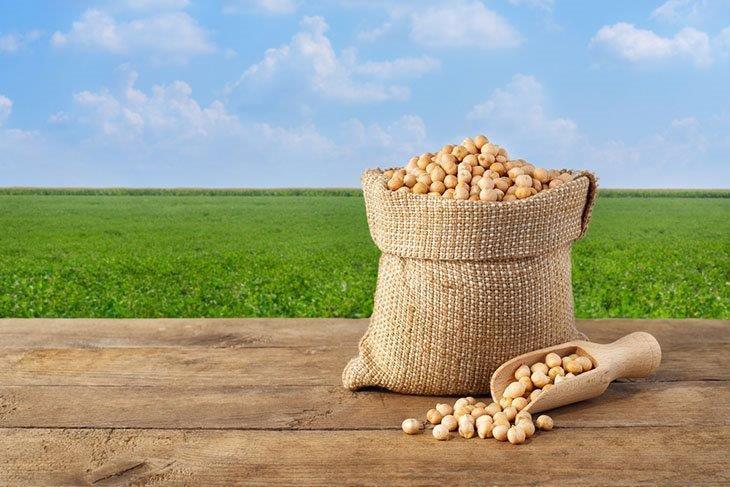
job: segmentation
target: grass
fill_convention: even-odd
[[[142,317],[255,316],[362,317],[370,315],[379,253],[369,238],[362,199],[356,190],[167,190],[36,190],[13,188],[0,190],[0,317]],[[602,191],[586,238],[575,245],[573,257],[576,312],[579,317],[730,318],[730,191],[661,193]]]

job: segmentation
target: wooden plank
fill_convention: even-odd
[[[298,347],[304,345],[311,347],[356,344],[366,329],[368,320],[326,319],[314,318],[279,319],[263,318],[228,319],[12,319],[0,319],[0,347],[20,348],[171,347],[247,348],[252,347]],[[693,344],[716,343],[730,344],[730,321],[714,320],[637,320],[613,319],[609,320],[578,320],[578,325],[593,341],[608,342],[633,331],[646,331],[655,335],[665,349]]]
[[[235,387],[263,385],[341,385],[341,373],[348,360],[356,354],[356,346],[347,347],[309,348],[247,348],[243,349],[203,348],[90,348],[68,349],[4,349],[0,357],[0,385],[117,385],[160,386],[165,385],[194,386],[209,385]],[[708,344],[703,346],[678,348],[670,353],[665,353],[659,371],[648,381],[730,380],[730,370],[725,365],[730,346],[722,344]]]
[[[352,393],[341,387],[197,387],[158,386],[142,387],[23,386],[19,387],[0,387],[0,427],[128,428],[235,429],[267,430],[272,429],[359,429],[398,429],[403,418],[412,417],[425,419],[425,412],[439,402],[453,402],[453,398],[412,396],[374,391]],[[672,382],[668,383],[615,383],[599,398],[549,412],[559,427],[586,427],[720,425],[730,426],[730,382]]]
[[[617,484],[727,484],[730,480],[728,456],[730,427],[686,427],[664,428],[557,429],[547,433],[540,433],[520,446],[478,439],[437,442],[426,435],[408,436],[396,431],[345,431],[275,432],[237,431],[0,429],[0,483],[29,485],[150,484],[227,485],[275,483],[279,485],[350,484],[364,485],[481,483],[519,485],[538,482],[603,485],[610,481]]]

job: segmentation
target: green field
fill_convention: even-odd
[[[379,254],[369,237],[360,192],[351,190],[275,191],[97,190],[43,190],[0,190],[0,317],[172,317],[275,316],[364,317],[370,315]],[[577,316],[585,318],[615,317],[730,318],[730,199],[727,191],[692,192],[605,191],[599,198],[587,237],[574,246],[574,285]]]

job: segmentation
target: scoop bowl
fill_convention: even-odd
[[[490,390],[493,401],[498,402],[508,384],[515,380],[514,373],[523,364],[530,366],[543,361],[548,353],[554,352],[563,357],[574,353],[588,357],[593,362],[593,368],[542,392],[535,400],[531,402],[523,409],[531,413],[537,413],[599,396],[605,391],[610,383],[619,378],[644,378],[656,371],[661,361],[661,349],[659,343],[651,334],[644,332],[634,332],[610,344],[600,344],[587,341],[572,341],[523,354],[504,363],[493,374],[490,383]]]

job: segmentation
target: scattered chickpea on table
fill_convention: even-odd
[[[530,365],[521,364],[514,373],[515,381],[508,384],[498,402],[483,403],[478,401],[473,397],[458,398],[453,405],[439,403],[426,413],[426,423],[410,417],[402,422],[402,430],[409,435],[421,433],[427,423],[433,426],[432,435],[437,440],[444,441],[452,438],[452,432],[457,431],[460,436],[466,439],[477,437],[482,439],[491,438],[516,445],[522,444],[534,435],[536,430],[549,431],[554,427],[553,419],[547,415],[541,415],[533,422],[532,415],[524,409],[544,391],[576,376],[591,370],[595,366],[589,357],[576,354],[571,354],[564,357],[552,352],[545,356],[544,361]]]

